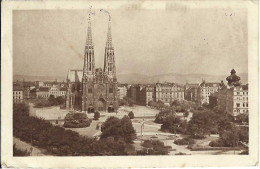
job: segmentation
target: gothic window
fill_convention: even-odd
[[[237,107],[240,107],[240,103],[237,103]]]
[[[109,93],[113,93],[113,88],[111,87],[109,87]]]
[[[92,93],[92,88],[88,88],[88,93]]]

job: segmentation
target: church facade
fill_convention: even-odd
[[[87,37],[85,48],[83,70],[69,70],[67,78],[68,86],[66,97],[66,108],[71,109],[80,110],[84,112],[105,111],[111,112],[117,110],[118,108],[117,82],[116,73],[115,59],[114,52],[114,48],[112,44],[111,25],[111,19],[109,16],[108,30],[107,35],[107,39],[105,48],[104,61],[104,68],[95,68],[95,63],[94,46],[92,41],[91,18],[89,14],[88,24]]]

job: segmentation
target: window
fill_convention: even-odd
[[[240,107],[240,103],[235,104],[238,106],[236,107]]]
[[[113,88],[111,87],[109,87],[109,93],[113,93]]]
[[[237,95],[239,95],[239,92],[237,92]]]
[[[88,88],[88,93],[92,93],[92,88]]]

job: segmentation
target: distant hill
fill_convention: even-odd
[[[60,82],[65,81],[66,81],[66,76],[62,77],[64,76],[39,76],[23,75],[14,75],[13,78],[14,81],[24,81],[22,80],[27,81],[54,81],[56,80]]]
[[[207,82],[220,82],[222,79],[225,83],[226,81],[226,77],[229,75],[217,75],[197,74],[164,74],[149,76],[133,73],[135,74],[119,74],[117,77],[119,82],[122,83],[127,83],[131,84],[132,83],[141,83],[139,84],[150,83],[163,82],[167,81],[168,82],[173,82],[181,84],[185,84],[187,79],[188,83],[200,83],[202,80],[203,79]],[[240,75],[241,81],[244,84],[248,83],[248,74],[246,73],[238,74],[239,77]]]
[[[185,84],[187,79],[188,83],[200,83],[203,79],[207,82],[220,82],[222,79],[225,83],[227,81],[225,80],[228,75],[217,75],[197,74],[168,74],[154,75],[150,76],[136,73],[129,73],[127,74],[117,74],[117,78],[120,83],[136,84],[155,83],[159,81],[161,82],[165,82],[165,81],[169,82],[173,82],[181,84]],[[26,81],[53,81],[57,79],[59,81],[66,81],[66,76],[38,76],[18,75],[14,75],[14,81],[18,80],[21,81],[24,79]],[[244,84],[248,83],[248,74],[246,73],[242,73],[237,75],[240,76],[242,84],[243,83]]]

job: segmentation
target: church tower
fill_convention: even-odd
[[[107,75],[109,80],[117,81],[116,80],[116,72],[115,61],[114,52],[114,48],[112,44],[111,26],[111,16],[109,16],[108,28],[107,37],[106,45],[105,49],[104,62],[104,71],[106,75]]]
[[[85,48],[84,55],[84,64],[83,68],[82,85],[82,111],[86,111],[87,105],[86,106],[87,97],[87,93],[89,89],[90,91],[92,87],[91,84],[93,80],[95,71],[95,65],[94,50],[94,46],[92,40],[91,20],[91,11],[89,14],[88,23],[87,36]]]
[[[87,38],[85,47],[84,58],[84,62],[83,75],[85,79],[86,77],[88,81],[89,80],[93,79],[94,72],[95,68],[95,64],[94,51],[94,46],[92,41],[92,37],[91,22],[91,16],[89,13],[88,23]]]

